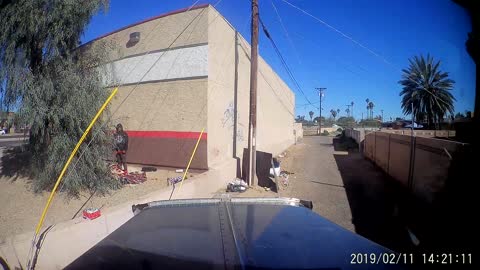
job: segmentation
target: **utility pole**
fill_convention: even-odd
[[[381,121],[384,122],[384,113],[383,115],[384,110],[382,108],[381,113],[381,117],[382,117]]]
[[[252,0],[252,13],[251,26],[252,24],[251,33],[251,63],[250,86],[250,105],[249,128],[248,148],[249,152],[248,183],[251,186],[255,186],[258,184],[255,177],[256,173],[256,121],[257,89],[257,79],[258,57],[258,0]]]
[[[318,131],[318,135],[322,134],[321,133],[321,119],[322,103],[322,98],[324,94],[323,91],[327,89],[324,87],[317,87],[319,88],[314,88],[319,91],[319,99],[320,103],[319,108],[319,119],[318,124],[319,126]]]
[[[354,118],[354,113],[353,108],[354,110],[354,103],[352,100],[351,105],[351,117]]]

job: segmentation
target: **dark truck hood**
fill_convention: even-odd
[[[285,198],[227,198],[223,199],[204,199],[160,201],[131,207],[136,215],[68,266],[65,269],[247,269],[358,269],[366,266],[350,264],[351,254],[392,252],[387,249],[339,226],[316,214],[305,206],[312,206],[297,199]],[[368,265],[368,268],[384,268],[384,265]]]

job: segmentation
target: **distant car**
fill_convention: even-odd
[[[413,128],[415,129],[419,129],[423,128],[423,125],[419,124],[418,124],[414,122]],[[409,124],[404,127],[406,128],[412,128],[412,124]]]

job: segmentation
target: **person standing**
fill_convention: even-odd
[[[116,157],[117,163],[124,172],[126,174],[128,174],[127,166],[126,162],[126,158],[128,147],[128,137],[127,133],[123,130],[123,126],[119,123],[116,127],[116,132],[114,135],[114,141],[116,153]]]

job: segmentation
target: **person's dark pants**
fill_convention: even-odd
[[[122,169],[126,172],[128,172],[127,168],[126,159],[126,151],[117,151],[116,157],[117,163],[118,164],[123,167],[120,168]]]

